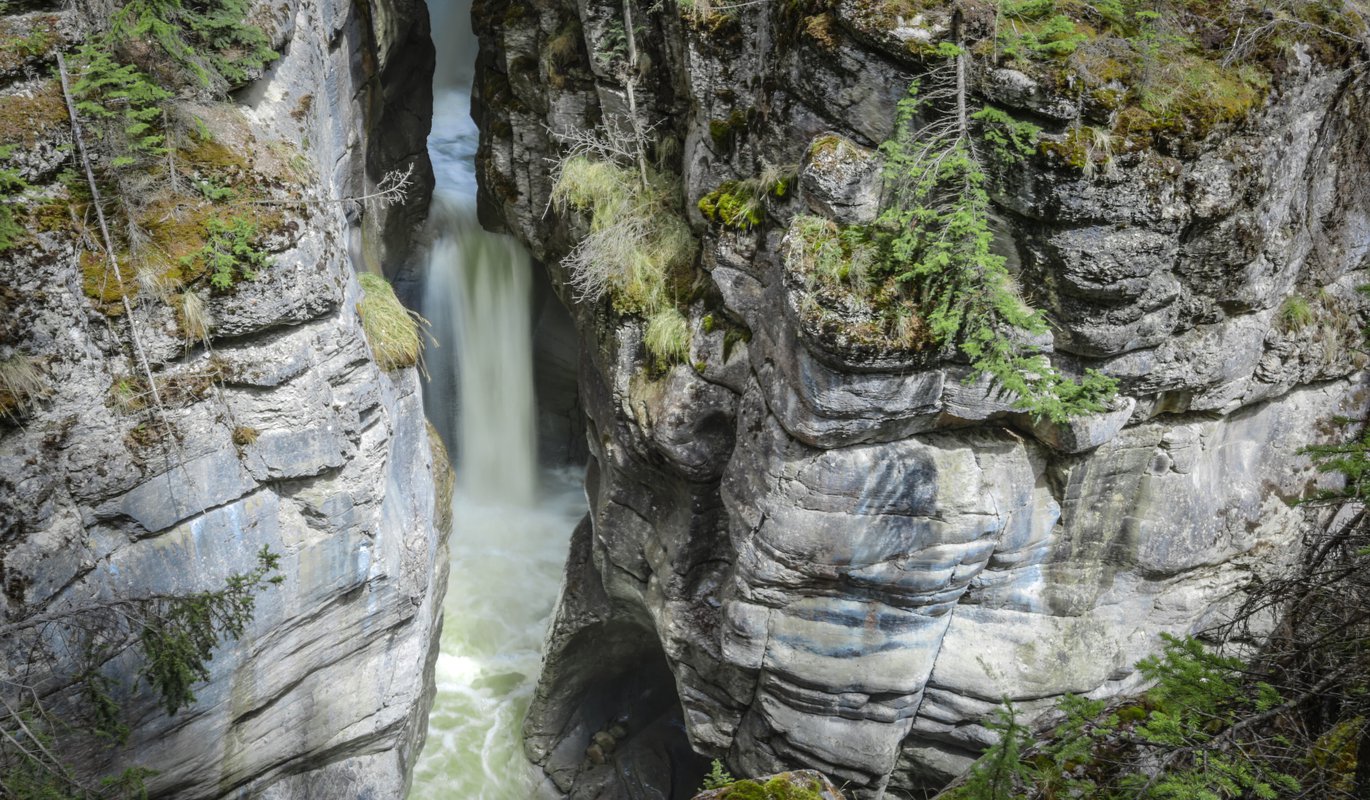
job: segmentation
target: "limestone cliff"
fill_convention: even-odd
[[[591,516],[576,538],[539,692],[526,727],[527,749],[561,791],[588,798],[615,779],[584,757],[590,738],[625,713],[615,681],[664,656],[692,745],[750,775],[809,765],[850,783],[861,797],[936,784],[963,767],[991,736],[983,724],[1004,697],[1031,712],[1069,691],[1103,697],[1136,686],[1133,665],[1165,632],[1188,633],[1213,620],[1253,572],[1279,566],[1297,544],[1302,516],[1287,505],[1315,480],[1297,448],[1319,438],[1319,420],[1364,408],[1358,346],[1370,256],[1370,80],[1363,69],[1298,45],[1234,111],[1140,123],[1116,102],[1127,86],[1067,87],[995,55],[987,4],[895,2],[637,4],[637,107],[654,137],[681,145],[667,169],[681,175],[691,226],[701,241],[698,282],[688,302],[689,356],[663,370],[644,353],[642,319],[578,297],[562,259],[586,231],[585,215],[551,209],[549,163],[565,145],[557,136],[627,114],[626,73],[608,68],[622,48],[622,5],[598,0],[531,4],[486,0],[475,11],[482,45],[477,82],[483,220],[523,239],[561,287],[582,335],[581,396],[589,418]],[[870,345],[858,332],[862,311],[816,294],[790,256],[800,213],[839,223],[869,221],[882,199],[878,144],[890,137],[896,103],[953,38],[976,55],[967,80],[972,103],[992,103],[1043,128],[1040,149],[1005,173],[994,195],[995,240],[1029,299],[1049,313],[1053,331],[1041,344],[1067,374],[1097,369],[1121,382],[1114,410],[1058,426],[1026,416],[956,355]],[[765,198],[764,214],[735,226],[704,219],[695,205],[722,184],[797,164],[799,190]],[[1078,138],[1087,126],[1113,129],[1096,153]]]
[[[450,481],[445,455],[425,424],[416,368],[380,369],[359,323],[357,270],[397,270],[425,208],[431,176],[425,151],[432,53],[423,4],[398,0],[361,3],[291,0],[258,4],[252,14],[281,56],[226,100],[167,104],[169,165],[143,197],[110,199],[107,214],[139,215],[114,232],[126,272],[122,284],[109,272],[78,165],[72,173],[72,133],[54,68],[54,53],[89,37],[88,23],[109,13],[97,3],[66,12],[53,3],[8,4],[0,28],[0,146],[29,186],[21,218],[28,232],[0,257],[0,360],[36,369],[38,387],[7,395],[0,425],[0,576],[4,623],[122,598],[207,590],[252,567],[263,545],[280,554],[283,583],[260,592],[253,620],[238,642],[218,647],[193,705],[169,717],[139,678],[137,660],[119,659],[106,668],[131,734],[122,747],[62,738],[62,757],[82,776],[108,774],[135,764],[158,771],[147,781],[152,797],[402,797],[426,724],[447,564]],[[260,227],[270,262],[253,278],[213,284],[191,270],[213,220],[241,217]],[[368,194],[388,171],[413,167],[409,202],[389,210],[339,200]],[[39,680],[17,638],[0,639],[0,672]],[[75,708],[60,683],[37,682],[58,714]],[[154,400],[129,332],[138,333],[157,392]]]

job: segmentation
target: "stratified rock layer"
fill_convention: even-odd
[[[746,775],[813,765],[867,798],[944,781],[992,739],[985,725],[1004,697],[1031,713],[1069,692],[1107,696],[1136,686],[1133,665],[1167,633],[1191,633],[1218,619],[1251,574],[1287,564],[1298,544],[1303,515],[1289,506],[1317,480],[1298,448],[1327,436],[1322,420],[1363,409],[1359,346],[1370,245],[1369,79],[1294,58],[1264,106],[1245,123],[1184,146],[1182,158],[1146,147],[1118,155],[1114,172],[1093,176],[1035,157],[1013,172],[996,200],[997,246],[1055,324],[1043,346],[1068,373],[1094,367],[1119,379],[1122,393],[1112,411],[1057,426],[1027,417],[963,364],[875,349],[805,323],[803,284],[786,263],[784,237],[797,213],[869,221],[881,194],[874,146],[890,134],[895,103],[924,68],[918,45],[948,35],[951,3],[889,26],[869,2],[844,2],[804,20],[783,4],[750,4],[710,20],[639,11],[639,45],[652,65],[635,96],[655,136],[679,140],[686,207],[701,238],[706,287],[690,310],[690,358],[661,374],[643,353],[643,323],[564,293],[582,335],[581,395],[589,417],[591,529],[573,552],[542,682],[526,726],[528,751],[561,790],[574,793],[594,727],[585,706],[614,702],[580,689],[623,666],[618,654],[653,636],[672,670],[691,742]],[[584,219],[549,214],[547,163],[560,151],[556,134],[626,112],[621,80],[605,70],[621,5],[595,0],[537,6],[489,0],[476,8],[482,43],[477,103],[484,220],[522,237],[564,288],[562,257],[584,231]],[[695,203],[721,182],[798,164],[799,191],[767,202],[765,222],[749,231],[719,230],[695,214]],[[1020,72],[976,67],[971,92],[1045,124],[1048,142],[1062,139],[1079,110]],[[1294,323],[1281,309],[1297,294],[1310,312]]]
[[[263,546],[280,555],[283,583],[263,589],[244,636],[215,650],[209,681],[193,685],[197,701],[172,717],[163,712],[138,675],[137,658],[108,666],[131,735],[124,746],[73,749],[70,737],[58,739],[62,757],[83,775],[109,774],[136,765],[157,770],[147,781],[152,797],[401,798],[424,736],[446,573],[445,456],[429,437],[416,369],[378,369],[356,312],[363,255],[396,261],[424,204],[426,118],[383,132],[379,115],[423,104],[432,57],[423,5],[300,0],[264,5],[255,12],[284,56],[233,102],[191,106],[215,140],[247,161],[238,191],[283,175],[299,189],[281,213],[289,220],[271,243],[273,264],[229,291],[198,291],[207,308],[205,340],[186,335],[173,306],[146,284],[132,302],[132,319],[91,302],[74,231],[58,223],[0,257],[0,282],[8,308],[23,324],[6,328],[0,358],[22,355],[41,367],[51,390],[0,429],[0,567],[5,621],[111,599],[220,589],[229,574],[251,572]],[[411,203],[388,218],[339,199],[366,194],[384,174],[414,164]],[[54,178],[42,155],[72,140],[64,115],[23,147],[25,177],[41,188]],[[48,84],[46,63],[15,73],[0,90],[0,114],[23,106],[6,104]],[[150,409],[128,339],[130,323],[139,330],[166,408]],[[0,643],[0,673],[18,675],[27,655]],[[86,17],[64,15],[65,35],[79,40]],[[413,69],[400,86],[387,70],[398,58]],[[383,148],[361,134],[368,131],[391,136]],[[376,241],[357,247],[363,225]]]

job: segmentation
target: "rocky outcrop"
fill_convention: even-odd
[[[1156,647],[1159,634],[1201,631],[1254,572],[1279,568],[1298,543],[1302,516],[1288,506],[1316,481],[1298,449],[1324,435],[1318,421],[1364,408],[1358,344],[1365,306],[1356,291],[1370,268],[1370,140],[1363,125],[1370,89],[1364,71],[1326,67],[1305,54],[1290,62],[1264,106],[1243,123],[1177,147],[1132,147],[1095,175],[1041,154],[1010,173],[996,199],[997,246],[1054,326],[1043,347],[1071,375],[1093,367],[1121,381],[1114,410],[1059,426],[1014,413],[1013,401],[945,355],[873,349],[806,321],[804,288],[785,260],[787,230],[799,212],[843,222],[870,220],[881,194],[874,146],[890,134],[894,107],[910,80],[927,69],[926,47],[952,30],[950,2],[900,17],[876,3],[842,1],[806,17],[785,4],[757,4],[719,14],[639,10],[641,48],[652,66],[636,89],[645,124],[683,146],[677,163],[695,231],[702,237],[702,289],[690,309],[690,358],[661,373],[643,355],[643,322],[564,293],[582,336],[581,396],[589,417],[591,529],[573,552],[540,691],[526,725],[529,752],[563,791],[574,791],[591,736],[617,700],[578,689],[623,666],[594,643],[656,641],[671,670],[691,743],[747,775],[809,765],[848,783],[860,798],[940,783],[992,739],[983,724],[1005,697],[1023,711],[1042,710],[1067,691],[1105,697],[1136,686],[1133,663]],[[475,12],[482,43],[476,107],[481,126],[482,220],[520,236],[565,288],[561,258],[584,230],[582,218],[550,215],[548,159],[558,152],[556,133],[625,112],[622,76],[607,71],[619,6],[594,0],[532,6],[487,0]],[[1046,142],[1066,142],[1082,111],[1029,75],[976,62],[971,91],[1043,124]],[[767,201],[763,224],[742,232],[708,224],[692,209],[723,181],[797,164],[801,191]]]
[[[392,234],[423,215],[427,166],[424,68],[432,63],[423,6],[294,0],[262,5],[255,14],[283,56],[233,101],[172,108],[202,118],[213,151],[179,167],[185,181],[212,163],[240,194],[257,191],[269,199],[261,213],[272,264],[226,290],[190,283],[173,290],[148,277],[107,294],[94,232],[68,215],[56,171],[71,150],[64,108],[19,131],[16,153],[34,196],[60,210],[0,259],[0,283],[8,317],[0,357],[35,364],[46,383],[0,423],[0,567],[5,622],[123,597],[187,593],[221,587],[230,574],[250,572],[263,546],[280,555],[283,582],[258,594],[254,617],[238,641],[218,647],[191,706],[169,717],[140,680],[138,660],[116,660],[107,669],[131,732],[125,745],[79,747],[63,738],[63,755],[82,775],[102,775],[135,765],[156,769],[147,786],[154,797],[403,797],[426,727],[447,565],[450,481],[445,454],[425,423],[416,369],[380,370],[355,311],[360,289],[353,270],[397,266],[406,243]],[[36,50],[0,87],[0,120],[44,110],[53,96],[47,51]],[[340,199],[366,194],[387,170],[414,165],[413,203],[386,215]],[[152,401],[129,331],[138,330],[162,407]],[[154,240],[198,206],[187,199],[183,209],[147,222]],[[19,675],[27,657],[9,640],[0,645],[5,675]],[[55,16],[67,42],[83,37],[79,16]],[[383,247],[364,238],[363,231],[386,231]],[[131,318],[116,301],[120,291],[131,297]],[[203,303],[202,330],[186,316]],[[60,687],[47,701],[67,709]],[[391,128],[400,108],[414,118]]]

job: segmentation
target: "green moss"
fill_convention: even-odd
[[[698,208],[705,218],[729,228],[740,230],[747,230],[760,224],[764,219],[764,206],[756,195],[745,190],[738,181],[727,181],[699,200]]]
[[[699,200],[697,207],[705,218],[728,228],[739,230],[748,230],[761,224],[765,218],[765,201],[769,198],[783,199],[789,192],[795,177],[795,168],[783,169],[771,168],[754,178],[726,181]]]
[[[773,776],[764,782],[750,779],[738,781],[726,786],[720,796],[724,800],[822,800],[821,785],[818,781],[788,773]]]
[[[23,95],[8,95],[0,98],[0,145],[20,145],[32,147],[43,141],[58,137],[70,124],[59,81],[47,80],[38,84],[31,94]]]
[[[769,800],[768,795],[764,785],[754,780],[742,780],[728,786],[722,794],[723,800]]]
[[[792,774],[776,775],[768,780],[765,785],[769,800],[821,800],[821,785],[815,779],[802,779]]]
[[[709,123],[709,129],[710,137],[716,149],[721,153],[728,153],[735,149],[739,137],[745,130],[748,123],[748,113],[736,109],[726,119],[712,119]]]
[[[1245,2],[1217,3],[1188,0],[1109,0],[1100,3],[1077,0],[1001,0],[996,46],[976,50],[978,55],[1003,59],[1060,93],[1081,99],[1087,114],[1097,119],[1126,115],[1112,131],[1133,149],[1201,140],[1222,127],[1240,123],[1265,102],[1272,76],[1295,41],[1310,46],[1328,63],[1348,59],[1365,27],[1365,16],[1348,12],[1343,0],[1304,0],[1284,4],[1272,17],[1263,16],[1263,8]],[[1058,153],[1063,163],[1076,168],[1084,167],[1080,151]]]
[[[59,17],[54,14],[43,14],[20,18],[0,19],[0,73],[18,69],[28,63],[48,58],[60,42],[58,30]]]

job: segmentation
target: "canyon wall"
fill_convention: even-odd
[[[1137,687],[1135,661],[1156,649],[1161,633],[1190,634],[1220,620],[1251,576],[1289,564],[1305,521],[1291,505],[1317,482],[1299,447],[1329,437],[1326,419],[1363,410],[1361,337],[1370,254],[1370,79],[1296,47],[1267,97],[1247,114],[1202,131],[1122,145],[1094,170],[1070,159],[1082,122],[1110,116],[1028,73],[977,56],[968,75],[971,102],[993,104],[1043,127],[1042,148],[1005,173],[994,193],[995,246],[1053,327],[1038,343],[1068,375],[1096,368],[1121,384],[1112,410],[1057,425],[1017,412],[1013,399],[954,356],[868,346],[840,308],[815,324],[815,299],[790,257],[800,213],[840,223],[870,222],[882,198],[878,144],[891,136],[895,108],[911,80],[937,66],[936,45],[958,35],[988,37],[984,4],[836,2],[636,7],[637,47],[644,54],[633,101],[653,139],[679,144],[664,168],[682,176],[685,212],[700,242],[698,281],[688,295],[689,357],[663,367],[645,353],[643,319],[580,299],[562,259],[586,233],[587,215],[551,203],[553,165],[572,133],[630,113],[622,62],[622,5],[595,0],[530,4],[489,0],[476,5],[482,222],[520,237],[549,271],[575,318],[581,341],[580,391],[588,421],[590,517],[576,535],[538,694],[525,727],[528,753],[547,772],[550,791],[577,797],[638,797],[595,735],[633,736],[631,679],[664,657],[692,746],[746,775],[813,766],[865,797],[937,787],[993,739],[985,724],[1005,699],[1032,715],[1068,692],[1104,697]],[[797,165],[798,190],[768,196],[756,225],[717,225],[695,207],[714,188],[783,165]]]
[[[424,4],[408,0],[259,2],[252,14],[281,56],[225,101],[205,96],[167,105],[170,186],[149,184],[147,197],[107,199],[107,214],[137,214],[143,234],[115,230],[126,272],[123,286],[109,273],[74,152],[53,54],[90,36],[86,23],[109,13],[93,5],[65,12],[54,3],[14,3],[0,23],[6,40],[0,72],[0,146],[30,186],[25,236],[0,258],[1,360],[35,366],[42,386],[23,397],[8,396],[0,429],[0,576],[4,624],[134,598],[220,589],[229,575],[251,572],[263,546],[280,555],[281,584],[262,588],[243,636],[218,647],[190,706],[169,716],[141,678],[141,662],[125,653],[103,668],[130,734],[120,746],[63,736],[58,749],[79,776],[101,776],[135,765],[157,770],[146,782],[153,797],[402,797],[424,736],[446,579],[451,477],[445,454],[424,419],[417,368],[381,369],[359,322],[357,270],[398,271],[423,220],[432,179],[426,153],[433,54]],[[226,288],[184,275],[196,255],[174,249],[236,213],[258,220],[271,263]],[[90,707],[26,660],[23,636],[5,636],[0,651],[4,674],[37,680],[49,709],[78,716]],[[388,171],[412,169],[408,199],[388,209],[349,200],[373,191]],[[218,192],[222,209],[185,188],[198,180]],[[165,259],[139,257],[139,235],[166,250]],[[158,394],[154,403],[131,332],[136,332]],[[59,622],[48,644],[70,641]],[[170,199],[148,211],[154,191]]]

